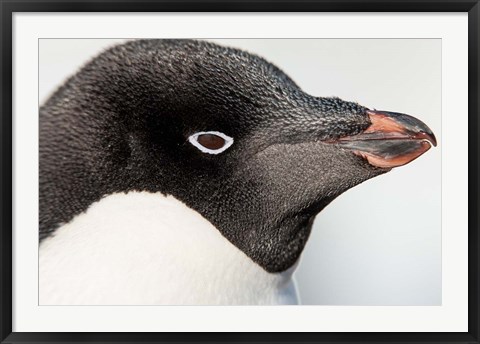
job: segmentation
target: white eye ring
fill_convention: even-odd
[[[220,132],[216,131],[209,131],[205,132],[198,132],[192,135],[187,139],[190,143],[201,151],[208,154],[218,154],[224,151],[230,147],[233,143],[234,142],[233,138],[230,137]],[[225,141],[224,145],[220,148],[216,149],[211,149],[204,146],[198,142],[198,137],[202,135],[213,135],[217,136],[221,138]]]

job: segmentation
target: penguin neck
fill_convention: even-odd
[[[268,273],[224,237],[209,221],[174,197],[144,192],[131,192],[126,194],[112,194],[91,205],[86,212],[77,216],[69,223],[58,229],[54,236],[44,240],[40,247],[40,304],[227,304],[297,304],[297,297],[292,276],[295,266],[282,273]]]

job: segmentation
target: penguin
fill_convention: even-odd
[[[282,305],[299,303],[293,274],[309,236],[314,217],[338,196],[352,187],[412,161],[436,145],[435,136],[425,123],[409,115],[372,109],[335,97],[318,97],[307,94],[283,71],[259,56],[240,50],[198,40],[169,40],[150,39],[130,41],[110,48],[93,59],[65,82],[40,108],[39,133],[39,305]]]

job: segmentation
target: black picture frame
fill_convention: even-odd
[[[0,0],[1,32],[0,47],[1,51],[0,88],[1,120],[0,161],[0,216],[1,220],[0,235],[0,343],[68,343],[73,342],[122,343],[213,342],[259,343],[278,342],[321,342],[344,343],[370,342],[421,343],[480,343],[479,289],[479,218],[478,214],[479,176],[479,104],[480,80],[479,59],[480,5],[478,0],[455,1],[451,0],[304,0],[236,0],[225,2],[214,0],[187,1],[177,0],[105,0],[101,1],[83,0],[68,1],[56,0],[23,1],[19,0]],[[406,333],[366,333],[219,333],[105,333],[28,333],[12,332],[12,108],[12,16],[14,12],[186,12],[194,12],[468,12],[468,148],[469,179],[468,183],[469,237],[468,250],[468,332]]]

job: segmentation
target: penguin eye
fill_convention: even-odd
[[[189,142],[201,151],[205,153],[212,154],[218,154],[224,151],[230,147],[233,143],[233,138],[230,137],[220,132],[214,131],[210,131],[206,132],[198,132],[192,135],[188,138]]]

